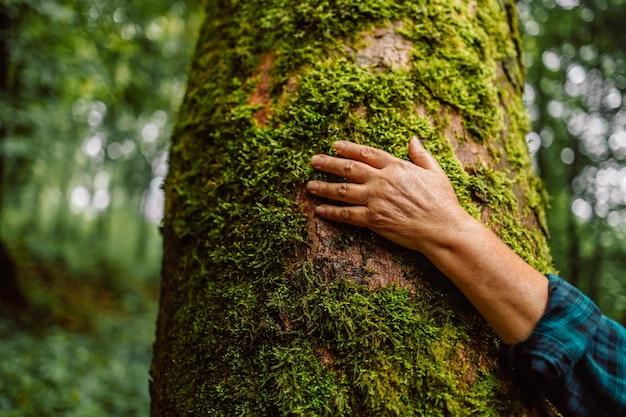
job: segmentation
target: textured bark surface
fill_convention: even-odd
[[[459,416],[467,415],[550,416],[544,403],[522,393],[499,368],[497,339],[463,296],[420,254],[408,252],[366,231],[326,222],[312,213],[318,201],[303,190],[306,179],[326,176],[312,171],[308,161],[314,153],[329,152],[333,140],[346,139],[377,146],[406,159],[407,140],[417,134],[447,172],[462,204],[538,270],[550,270],[543,211],[545,196],[532,171],[524,137],[528,127],[521,98],[523,82],[513,2],[479,1],[285,1],[209,2],[183,105],[172,141],[169,177],[166,182],[165,246],[160,312],[151,375],[152,415],[162,415]]]

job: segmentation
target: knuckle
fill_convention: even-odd
[[[373,153],[373,149],[369,147],[362,147],[359,152],[361,157],[366,159],[366,158],[370,157]]]
[[[341,183],[343,184],[340,184],[337,190],[337,194],[340,198],[344,198],[346,197],[348,193],[349,185],[345,183]]]
[[[345,208],[340,209],[339,213],[340,217],[344,220],[349,220],[350,218],[350,212],[348,208],[347,207],[343,207]]]
[[[347,163],[344,168],[344,174],[347,176],[349,176],[355,172],[357,167],[356,163],[353,161],[351,161]]]

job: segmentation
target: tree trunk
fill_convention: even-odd
[[[26,301],[17,280],[17,273],[14,261],[0,236],[0,303],[6,303],[13,307],[25,307]],[[9,12],[4,6],[0,5],[0,100],[4,99],[8,99],[11,92],[11,85],[10,56],[8,40],[13,24]],[[2,217],[2,207],[4,198],[5,170],[5,163],[4,156],[1,151],[2,147],[1,145],[7,136],[8,132],[3,123],[0,123],[0,220]]]
[[[344,139],[374,145],[406,159],[409,138],[419,136],[447,172],[465,209],[485,223],[529,263],[543,272],[552,268],[545,237],[543,188],[532,172],[525,141],[528,126],[522,101],[523,75],[513,1],[306,1],[296,0],[230,2],[210,0],[189,79],[188,89],[172,141],[164,229],[163,281],[151,383],[152,415],[331,416],[550,415],[542,403],[521,394],[498,366],[498,343],[490,329],[453,285],[421,255],[404,250],[367,231],[323,221],[312,213],[318,201],[304,191],[305,180],[320,176],[309,167],[312,154],[330,151],[333,140]]]

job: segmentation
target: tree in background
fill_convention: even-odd
[[[528,82],[526,97],[535,132],[528,136],[532,147],[537,150],[537,163],[552,199],[549,221],[556,266],[564,277],[582,289],[595,300],[606,313],[617,319],[626,319],[626,281],[623,273],[626,267],[626,250],[623,243],[626,238],[626,91],[626,37],[623,27],[626,11],[622,0],[583,1],[579,0],[526,0],[518,3],[525,33],[524,48],[527,52]]]
[[[171,144],[164,229],[165,251],[158,331],[152,367],[152,414],[156,416],[199,415],[434,415],[547,415],[541,407],[533,410],[521,404],[513,385],[498,371],[496,340],[469,304],[424,257],[396,247],[367,231],[327,223],[313,215],[314,199],[304,191],[304,181],[314,176],[309,167],[309,156],[328,151],[333,140],[348,139],[380,147],[405,158],[409,138],[417,134],[445,168],[464,207],[500,235],[502,239],[539,271],[549,271],[551,263],[544,234],[543,191],[533,172],[525,140],[528,127],[521,96],[524,83],[514,2],[478,1],[380,1],[311,2],[283,1],[208,2],[187,92]]]
[[[0,416],[31,417],[47,415],[82,416],[141,416],[149,413],[148,373],[153,337],[161,243],[158,228],[161,193],[158,186],[164,173],[169,131],[185,85],[187,66],[201,15],[195,0],[170,2],[151,0],[4,0],[0,2],[0,80],[0,149],[2,196],[0,230],[8,252],[13,256],[26,307],[22,309],[0,307],[0,357],[9,359],[0,361]],[[13,298],[7,269],[0,258],[0,298]]]
[[[8,303],[14,305],[25,305],[24,297],[17,282],[17,277],[15,263],[2,240],[2,236],[0,234],[0,287],[2,290],[0,293],[0,303]],[[12,77],[9,63],[10,61],[9,48],[7,40],[9,31],[13,24],[12,19],[6,7],[0,4],[0,100],[4,101],[9,99]],[[4,176],[4,157],[0,153],[0,217],[1,219],[2,208]],[[7,133],[6,128],[0,124],[0,145],[5,140]]]
[[[96,0],[38,2],[19,0],[8,2],[2,12],[15,22],[5,38],[12,59],[4,61],[10,74],[14,74],[11,92],[3,96],[0,123],[5,135],[0,150],[4,163],[2,232],[19,258],[65,269],[84,278],[123,286],[128,275],[149,280],[158,275],[160,244],[157,228],[162,209],[161,181],[165,174],[169,133],[186,81],[187,58],[192,48],[198,14],[191,13],[184,2],[164,3],[152,0],[111,2]]]

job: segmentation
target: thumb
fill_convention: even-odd
[[[409,156],[414,163],[419,166],[425,169],[429,169],[438,168],[439,166],[435,159],[432,156],[423,146],[420,141],[416,136],[413,136],[409,144]]]

